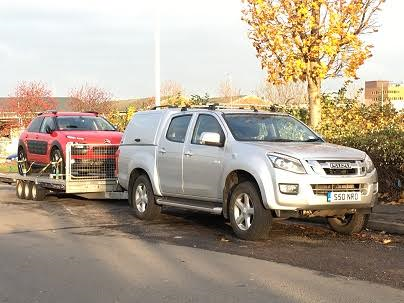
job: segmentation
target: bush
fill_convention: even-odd
[[[378,171],[379,177],[379,190],[383,193],[388,193],[391,199],[397,199],[403,189],[399,187],[404,181],[404,111],[398,112],[388,104],[382,107],[377,104],[367,107],[353,99],[346,98],[345,95],[339,92],[336,96],[331,95],[327,95],[323,97],[322,120],[319,131],[328,142],[339,144],[355,148],[363,151],[367,153],[373,161]]]
[[[388,104],[382,107],[378,104],[370,106],[365,106],[357,100],[362,91],[358,91],[352,99],[346,96],[347,88],[349,81],[336,93],[323,95],[322,106],[322,121],[317,131],[324,137],[327,142],[338,144],[358,149],[365,152],[369,155],[378,171],[379,179],[379,191],[383,193],[387,193],[390,199],[397,199],[403,189],[399,184],[404,184],[404,111],[398,112]],[[268,110],[289,113],[305,123],[308,123],[308,111],[304,108],[290,108],[274,105],[267,108]]]

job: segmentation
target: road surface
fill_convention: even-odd
[[[0,185],[0,302],[193,302],[404,302],[403,277],[404,239],[369,232],[353,237],[339,236],[324,227],[283,222],[274,225],[273,235],[269,241],[254,243],[239,240],[233,237],[230,228],[218,217],[202,214],[168,210],[158,222],[142,222],[135,219],[124,202],[78,200],[70,197],[50,197],[44,203],[15,199],[13,187]],[[381,242],[387,238],[393,241],[386,245]]]

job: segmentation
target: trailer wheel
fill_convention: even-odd
[[[25,199],[30,200],[32,199],[32,184],[34,183],[27,181],[26,180],[23,184],[24,190],[23,188],[24,192],[24,195]]]
[[[20,199],[25,199],[24,190],[24,181],[20,180],[17,180],[16,183],[16,196]]]
[[[45,198],[46,194],[46,190],[39,185],[34,183],[32,186],[31,191],[32,200],[37,201],[43,201]]]

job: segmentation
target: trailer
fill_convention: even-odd
[[[50,163],[47,167],[36,173],[33,173],[31,168],[22,175],[17,173],[11,174],[0,174],[0,182],[10,184],[15,184],[16,190],[16,196],[21,199],[35,200],[39,201],[43,200],[48,193],[53,192],[75,194],[92,198],[115,199],[127,199],[127,194],[119,184],[117,176],[117,151],[120,145],[106,144],[83,144],[70,142],[66,145],[65,160],[63,166],[59,163]],[[59,169],[51,169],[57,167]]]

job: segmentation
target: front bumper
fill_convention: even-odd
[[[372,208],[377,201],[378,190],[377,175],[376,170],[364,176],[322,176],[315,174],[297,174],[277,169],[274,169],[272,177],[272,189],[265,192],[270,193],[271,197],[266,196],[267,207],[271,209],[288,210],[309,210],[332,209],[351,209]],[[327,202],[327,186],[330,188],[348,186],[353,188],[346,191],[361,191],[361,200],[357,202]],[[297,194],[285,194],[280,192],[279,188],[279,184],[299,184],[299,190]]]

